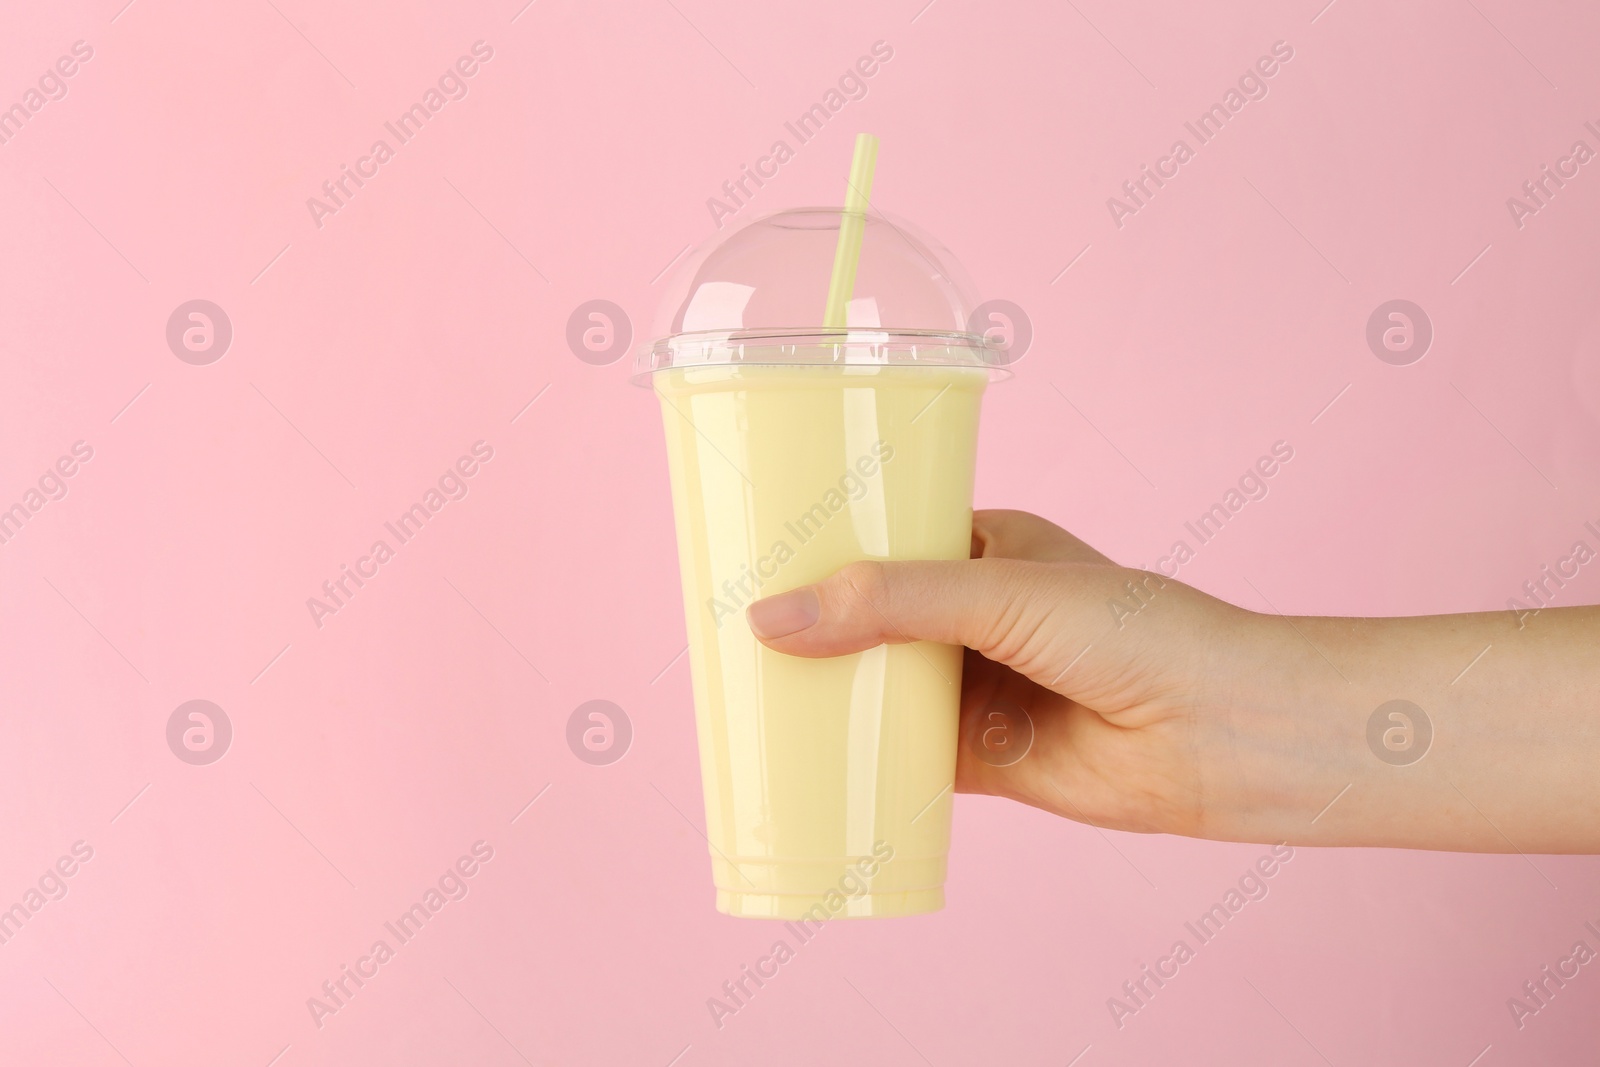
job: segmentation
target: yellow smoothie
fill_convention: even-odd
[[[977,416],[988,375],[982,367],[881,365],[783,365],[742,363],[669,368],[652,375],[663,410],[685,605],[709,841],[719,910],[734,915],[796,919],[912,914],[941,908],[948,847],[962,661],[960,648],[922,642],[881,646],[856,655],[814,660],[785,656],[761,646],[748,628],[743,609],[754,600],[823,578],[852,560],[969,557]]]

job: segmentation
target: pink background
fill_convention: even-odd
[[[5,388],[0,391],[0,506],[10,506],[79,439],[95,454],[0,552],[0,908],[17,901],[79,839],[95,854],[0,950],[0,1062],[8,1064],[808,1064],[840,1058],[895,1064],[1523,1064],[1592,1061],[1600,1030],[1600,972],[1590,966],[1519,1032],[1504,1002],[1600,921],[1600,865],[1592,859],[1302,849],[1220,936],[1119,1031],[1105,1005],[1266,849],[1100,832],[987,798],[959,798],[948,909],[916,920],[831,925],[719,1030],[705,1004],[781,931],[713,913],[659,414],[620,363],[581,362],[563,339],[578,304],[612,299],[645,331],[672,260],[717,232],[705,203],[881,39],[895,55],[734,219],[838,198],[855,131],[882,135],[876,201],[943,238],[987,295],[1023,306],[1036,334],[1014,380],[990,390],[980,458],[978,504],[1037,510],[1126,562],[1148,565],[1276,439],[1296,457],[1180,577],[1255,609],[1365,614],[1496,609],[1600,520],[1600,324],[1594,299],[1600,231],[1600,163],[1592,163],[1519,229],[1504,202],[1600,121],[1599,19],[1581,5],[1475,0],[1019,5],[828,0],[785,8],[695,0],[314,4],[299,0],[99,0],[25,6],[0,32],[0,106],[21,96],[78,39],[95,53],[0,151]],[[306,1001],[479,839],[495,852],[453,901],[319,1030]],[[495,458],[336,615],[313,624],[305,603],[479,439]],[[1281,39],[1295,58],[1134,217],[1112,224],[1109,198]],[[305,204],[479,39],[494,49],[467,87],[319,229]],[[580,763],[564,741],[568,715],[591,698],[615,701],[633,722],[632,749],[609,767]],[[1424,307],[1436,336],[1421,362],[1391,367],[1366,347],[1367,316],[1395,297]],[[179,361],[164,340],[168,315],[192,298],[216,301],[233,322],[232,347],[207,367]],[[220,762],[192,767],[167,748],[167,718],[192,698],[222,706],[235,734]],[[1595,601],[1600,568],[1589,568],[1562,600]]]

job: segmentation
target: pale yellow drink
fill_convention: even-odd
[[[948,846],[962,660],[960,648],[922,642],[890,645],[835,659],[803,659],[772,652],[753,638],[743,610],[752,600],[821,579],[847,563],[865,559],[963,559],[969,556],[975,448],[980,398],[989,376],[983,367],[879,365],[766,365],[745,363],[669,368],[652,375],[663,409],[686,612],[707,823],[719,910],[740,916],[820,919],[847,915],[905,915],[941,908]]]

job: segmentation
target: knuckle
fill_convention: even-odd
[[[991,580],[987,583],[992,601],[980,615],[979,650],[1004,662],[1021,661],[1037,646],[1042,617],[1036,609],[1044,568],[1017,566],[1014,560],[991,560],[982,569],[991,573]]]
[[[1054,674],[1055,670],[1046,670],[1064,654],[1063,640],[1071,625],[1070,569],[1054,563],[1034,563],[1010,568],[1003,586],[1003,600],[992,614],[987,638],[993,650],[991,654],[1025,675]]]
[[[846,565],[836,573],[836,580],[848,600],[863,602],[886,615],[889,605],[889,579],[887,569],[880,561],[857,561]]]

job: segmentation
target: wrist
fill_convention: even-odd
[[[1209,672],[1211,681],[1196,714],[1204,782],[1203,836],[1220,839],[1301,844],[1350,844],[1339,836],[1344,822],[1331,816],[1383,764],[1366,745],[1366,719],[1381,702],[1371,703],[1371,667],[1361,663],[1360,650],[1338,626],[1348,620],[1300,618],[1245,612],[1236,626],[1229,656]]]

